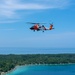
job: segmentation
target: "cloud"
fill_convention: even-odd
[[[12,16],[12,19],[15,14],[15,9],[11,7],[15,6],[14,5],[15,1],[13,0],[1,0],[0,3],[0,12],[1,16],[0,14],[1,18],[3,16],[4,17],[11,18]]]
[[[17,19],[20,14],[16,11],[20,10],[18,11],[25,10],[33,10],[46,9],[52,9],[57,8],[58,9],[66,7],[68,4],[69,6],[70,1],[69,3],[70,0],[31,0],[33,1],[27,0],[28,1],[22,0],[0,0],[0,17],[2,18],[6,18],[11,19],[16,18]]]

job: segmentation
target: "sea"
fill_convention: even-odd
[[[7,75],[75,75],[75,64],[66,64],[64,65],[34,65],[20,66],[18,67],[12,71],[6,74]]]
[[[20,66],[11,71],[6,74],[7,75],[75,75],[75,64],[67,64],[63,65],[30,65]],[[0,47],[0,54],[4,55],[7,54],[65,54],[63,53],[68,54],[75,54],[75,48],[32,48],[18,47]]]
[[[0,47],[0,54],[59,54],[70,53],[68,54],[73,53],[75,53],[75,48],[43,48],[45,47],[41,48],[33,48],[27,47],[29,48],[23,47]]]

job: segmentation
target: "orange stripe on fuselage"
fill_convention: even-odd
[[[53,25],[51,25],[50,28],[51,31],[52,29]]]

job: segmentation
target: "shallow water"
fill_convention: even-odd
[[[5,75],[75,75],[75,64],[71,64],[69,65],[37,65],[25,66],[21,66],[15,69],[14,71],[10,72],[7,74]]]

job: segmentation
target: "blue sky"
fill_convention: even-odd
[[[28,1],[24,0],[0,0],[0,47],[33,47],[38,48],[42,47],[49,48],[75,48],[75,1],[73,0],[26,0]],[[55,29],[51,31],[45,31],[44,33],[40,31],[38,32],[34,32],[29,29],[32,25],[26,24],[26,22],[43,22],[48,23],[44,25],[48,27],[49,27],[49,23],[54,23],[54,27]]]

